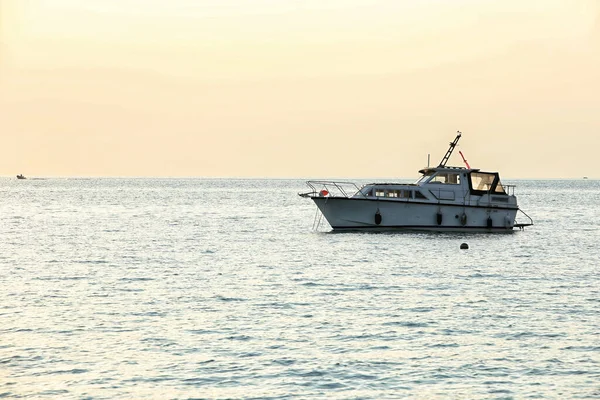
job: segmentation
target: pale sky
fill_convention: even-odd
[[[600,146],[600,0],[29,0],[0,0],[0,176],[176,176],[353,178],[358,177],[415,177],[431,152],[432,164],[438,163],[458,129],[464,132],[460,147],[473,167],[500,172],[506,178],[600,178],[595,166]],[[463,165],[457,153],[450,164]]]

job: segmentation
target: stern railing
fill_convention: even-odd
[[[514,196],[516,185],[508,185],[502,184],[502,185],[505,190],[506,194],[510,196]]]

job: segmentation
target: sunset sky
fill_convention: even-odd
[[[426,164],[428,152],[436,164],[459,129],[463,132],[460,148],[473,167],[497,171],[508,178],[600,178],[596,167],[600,145],[600,0],[4,0],[0,0],[0,176],[98,176],[341,177],[412,177]],[[457,153],[451,164],[463,165]]]

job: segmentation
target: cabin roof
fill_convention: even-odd
[[[461,172],[476,172],[481,170],[479,169],[461,167],[445,166],[439,167],[427,167],[420,170],[418,172],[422,174],[426,174],[432,172],[444,171]]]
[[[372,182],[374,183],[369,183],[364,185],[364,187],[371,186],[408,186],[416,187],[420,186],[413,183],[390,182]]]

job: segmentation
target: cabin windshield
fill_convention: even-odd
[[[435,172],[436,171],[427,171],[414,183],[416,184],[423,183],[429,179]]]

